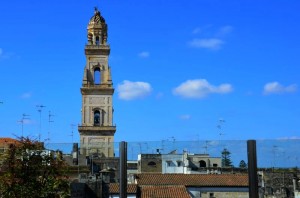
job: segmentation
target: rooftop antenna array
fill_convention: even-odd
[[[39,133],[38,137],[39,143],[41,139],[41,135],[42,131],[41,132],[42,128],[42,124],[41,120],[42,114],[42,109],[47,106],[41,105],[36,105],[37,109],[37,110],[39,113],[40,118],[39,127]]]
[[[221,119],[220,117],[219,122],[217,126],[218,130],[219,129],[220,143],[221,145],[222,137],[222,136],[226,134],[223,132],[223,127],[222,129],[224,122],[225,124],[225,121],[222,117]],[[225,148],[225,145],[224,146]]]
[[[29,120],[29,116],[31,115],[28,115],[24,113],[22,115],[22,119],[17,122],[21,123],[22,127],[22,139],[23,137],[24,122],[25,120]]]
[[[208,154],[208,151],[209,141],[206,140],[205,142],[205,146],[202,147],[206,150],[205,151],[204,154]]]
[[[51,122],[54,122],[51,118],[55,115],[51,114],[51,111],[49,111],[48,116],[49,129],[48,130],[48,138],[45,140],[48,140],[50,143],[50,126]]]
[[[72,142],[73,144],[73,140],[74,132],[73,134],[74,126],[77,126],[74,124],[69,125],[71,126],[71,132]]]

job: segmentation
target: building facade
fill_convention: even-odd
[[[110,47],[107,43],[107,25],[104,19],[95,7],[95,11],[88,24],[87,31],[87,43],[85,47],[86,64],[84,70],[81,91],[82,99],[81,120],[81,124],[78,128],[80,135],[80,153],[87,156],[96,153],[103,157],[114,157],[114,148],[113,144],[116,127],[113,123],[113,96],[114,90],[111,75],[111,71],[108,62],[110,51]]]
[[[138,173],[164,173],[162,174],[169,173],[193,174],[221,174],[221,157],[212,157],[207,154],[189,154],[185,152],[181,154],[172,153],[168,154],[138,154]]]

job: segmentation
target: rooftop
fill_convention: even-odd
[[[137,184],[140,185],[181,185],[187,186],[210,187],[248,187],[248,175],[244,174],[166,174],[153,173],[149,174],[137,174],[136,176]]]

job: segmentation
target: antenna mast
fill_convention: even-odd
[[[49,127],[48,132],[48,138],[45,140],[48,140],[50,143],[50,123],[55,121],[51,120],[51,117],[55,116],[52,114],[51,115],[51,111],[49,111],[48,118]]]
[[[39,113],[40,118],[39,129],[39,133],[38,138],[40,143],[41,137],[41,136],[42,130],[41,132],[42,128],[42,121],[41,123],[42,109],[47,106],[40,105],[36,105],[37,109],[37,110]]]
[[[75,124],[71,124],[71,131],[72,129],[71,134],[72,138],[72,142],[73,144],[73,139],[74,133],[73,135],[74,126],[77,126]]]
[[[24,120],[28,120],[29,118],[27,117],[31,116],[24,113],[22,115],[22,119],[17,122],[21,123],[22,127],[22,139],[23,137],[23,133],[24,125],[23,127],[24,123]]]

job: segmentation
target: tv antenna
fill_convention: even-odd
[[[25,120],[29,120],[29,118],[27,117],[31,116],[24,113],[22,115],[22,119],[17,122],[21,123],[22,127],[22,139],[23,137],[24,122]]]
[[[225,134],[223,131],[223,126],[225,122],[225,121],[222,117],[221,119],[220,117],[219,122],[217,126],[218,130],[219,129],[220,142],[220,144],[222,140],[222,136],[226,135]]]
[[[55,115],[51,114],[51,111],[49,111],[48,116],[49,129],[48,130],[48,138],[45,140],[48,140],[50,143],[50,126],[51,122],[54,122],[51,118]]]
[[[73,140],[74,132],[73,134],[74,126],[77,126],[74,124],[69,125],[71,126],[71,130],[72,142],[73,144]]]
[[[202,147],[206,150],[205,151],[204,154],[208,154],[208,151],[209,141],[205,141],[205,146]]]
[[[40,118],[39,129],[39,133],[38,138],[40,143],[41,137],[41,136],[42,130],[41,132],[42,128],[42,124],[41,120],[42,114],[42,109],[47,106],[41,105],[36,105],[37,109],[37,110],[39,113]]]

